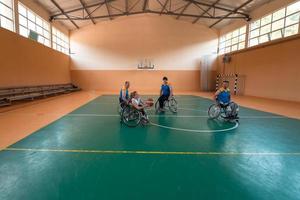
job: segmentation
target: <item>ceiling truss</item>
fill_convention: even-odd
[[[106,18],[111,20],[114,18],[124,16],[134,15],[146,13],[162,15],[167,15],[176,16],[176,20],[182,17],[187,17],[194,18],[192,23],[196,23],[201,19],[211,19],[216,21],[210,25],[210,29],[225,19],[243,19],[248,21],[251,20],[250,15],[240,10],[244,9],[243,8],[254,0],[248,0],[239,6],[235,8],[230,9],[219,4],[220,0],[216,0],[216,1],[210,4],[205,2],[201,0],[182,0],[186,2],[186,4],[180,7],[175,8],[176,6],[172,5],[172,0],[165,0],[161,2],[163,0],[154,0],[161,6],[161,10],[153,10],[149,9],[149,0],[135,0],[130,7],[128,0],[124,0],[124,8],[118,8],[112,5],[115,0],[101,0],[97,3],[91,4],[86,4],[83,0],[79,0],[81,5],[80,7],[74,9],[68,10],[63,10],[59,4],[54,0],[50,0],[57,8],[60,12],[52,15],[50,18],[51,21],[55,20],[62,21],[66,20],[71,22],[79,30],[79,26],[74,21],[91,20],[93,24],[96,24],[95,19],[104,19]],[[96,11],[103,6],[105,6],[107,10],[107,14],[103,15],[94,15],[95,11]],[[188,7],[193,5],[199,10],[199,14],[191,14],[187,12]],[[82,11],[82,16],[72,16],[72,13]],[[139,11],[134,10],[140,2],[142,7]],[[220,15],[216,15],[217,10],[221,11],[226,14]],[[118,13],[112,13],[111,9],[118,11]]]

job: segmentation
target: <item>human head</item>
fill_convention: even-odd
[[[126,89],[128,89],[130,86],[130,82],[129,81],[125,81],[125,85],[124,83]]]
[[[166,84],[168,83],[168,78],[167,77],[163,77],[163,81],[165,85]]]
[[[130,98],[138,98],[139,96],[137,91],[133,91],[135,92],[132,92],[130,96],[132,97]]]
[[[229,81],[225,80],[224,80],[222,85],[224,89],[227,89],[229,86]]]

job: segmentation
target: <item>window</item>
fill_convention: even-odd
[[[250,47],[270,41],[294,35],[299,33],[300,10],[300,1],[292,4],[275,12],[255,21],[250,24],[249,29],[249,47]]]
[[[246,34],[246,26],[245,26],[228,33],[220,38],[219,45],[219,53],[222,54],[232,52],[238,50],[244,49],[245,48]]]
[[[0,0],[0,27],[7,29],[11,31],[14,31],[14,19],[13,0]]]
[[[49,23],[36,14],[32,11],[20,3],[18,3],[19,21],[19,34],[25,37],[28,37],[30,31],[34,31],[38,36],[38,42],[47,46],[50,47],[50,27]]]
[[[53,49],[55,49],[63,53],[68,54],[69,52],[69,40],[68,36],[67,36],[58,30],[56,28],[52,27],[52,45]]]

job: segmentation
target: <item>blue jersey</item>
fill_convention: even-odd
[[[170,88],[169,84],[165,84],[167,85],[163,84],[161,87],[162,95],[166,96],[170,96],[171,89]]]
[[[124,86],[120,91],[120,95],[119,98],[125,100],[127,100],[129,99],[129,95],[128,88],[127,90]],[[124,98],[122,94],[124,91],[125,93],[125,99]]]
[[[219,103],[226,104],[230,103],[230,91],[227,87],[227,89],[221,88],[218,90],[219,94],[217,96],[217,100]]]

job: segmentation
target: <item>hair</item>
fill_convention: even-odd
[[[162,77],[164,78],[162,79],[167,81],[169,79],[166,77]]]
[[[137,91],[133,91],[130,95],[130,98],[134,98],[134,97],[137,93]]]
[[[125,85],[130,83],[129,82],[129,81],[125,81]]]
[[[229,81],[228,80],[224,80],[223,83],[229,83]]]

